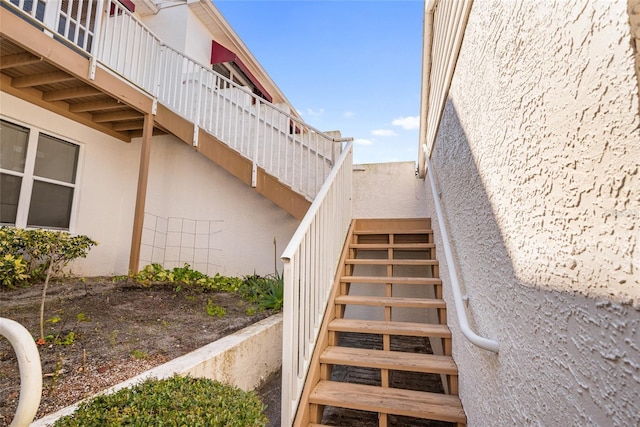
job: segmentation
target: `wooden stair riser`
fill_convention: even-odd
[[[386,277],[364,276],[343,276],[339,279],[341,283],[356,283],[379,284],[411,285],[429,285],[442,286],[442,281],[438,278],[416,277]]]

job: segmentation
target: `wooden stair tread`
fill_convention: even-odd
[[[360,283],[381,284],[385,284],[389,283],[393,284],[432,285],[441,285],[442,283],[440,278],[417,277],[406,277],[364,276],[342,276],[339,282],[346,283]]]
[[[460,423],[466,423],[466,418],[460,401],[457,396],[393,388],[386,388],[366,385],[345,383],[321,380],[310,394],[309,402],[314,404],[338,407],[420,418]]]
[[[394,351],[390,351],[333,346],[329,346],[322,354],[320,358],[320,363],[339,365],[353,366],[415,372],[432,373],[450,375],[458,375],[458,369],[452,357],[428,354],[413,353]]]
[[[417,266],[423,266],[438,265],[438,261],[429,259],[365,259],[367,258],[359,259],[361,258],[355,259],[351,258],[345,260],[345,264],[356,265],[394,265]]]
[[[423,308],[446,308],[445,300],[439,299],[409,298],[405,297],[364,296],[350,295],[340,295],[335,300],[336,304],[351,305],[384,306],[402,307]]]
[[[388,228],[390,229],[370,230],[365,229],[361,230],[354,230],[354,235],[373,235],[406,234],[415,234],[420,235],[429,234],[433,234],[433,230],[429,228],[425,228],[405,229],[407,230]]]
[[[348,332],[410,336],[433,337],[444,338],[451,338],[451,333],[448,326],[439,324],[431,324],[404,322],[346,319],[345,319],[333,319],[328,325],[329,331],[344,332]]]
[[[423,250],[436,248],[434,243],[352,243],[348,245],[350,249],[372,250],[384,250],[388,249],[403,250]]]

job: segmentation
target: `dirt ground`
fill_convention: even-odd
[[[39,347],[44,379],[42,400],[36,419],[41,417],[169,360],[189,352],[245,327],[272,314],[268,311],[252,310],[252,305],[231,294],[188,290],[175,291],[171,285],[156,285],[145,287],[123,281],[114,281],[110,278],[82,279],[50,284],[45,309],[45,336],[49,335],[49,342]],[[37,285],[29,288],[0,292],[0,316],[20,322],[37,338],[39,334],[39,313],[42,285]],[[14,351],[7,340],[0,336],[0,427],[9,424],[15,412],[19,393],[19,373]],[[207,314],[207,305],[223,307],[227,312],[223,317]]]

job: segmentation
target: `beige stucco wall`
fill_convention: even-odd
[[[149,29],[165,43],[169,46],[181,52],[185,51],[187,32],[187,27],[186,22],[188,18],[189,11],[187,5],[179,5],[181,6],[171,7],[164,10],[160,10],[157,14],[144,16],[139,18]]]
[[[423,187],[423,181],[417,179],[415,174],[416,166],[415,162],[396,162],[392,163],[364,164],[353,166],[352,189],[353,218],[425,218],[427,210],[427,195]],[[438,323],[437,315],[433,310],[412,308],[397,308],[393,309],[392,320],[399,321]],[[384,307],[352,306],[346,307],[345,318],[376,320],[385,320]],[[394,295],[400,297],[427,298],[435,298],[433,287],[409,286],[394,285]],[[385,290],[383,286],[373,284],[362,283],[350,285],[350,295],[385,295]],[[353,275],[366,276],[386,275],[386,266],[373,266],[359,265],[354,267]],[[396,276],[418,277],[424,274],[424,267],[398,266],[393,270]],[[377,252],[359,251],[360,256],[374,258],[379,257],[386,258],[386,253]],[[441,339],[430,340],[433,351],[438,354],[442,354]]]
[[[278,271],[282,272],[280,255],[297,227],[298,221],[280,208],[203,156],[193,148],[171,136],[154,137],[152,146],[142,251],[141,255],[142,261],[164,262],[166,267],[182,266],[186,262],[206,273],[230,275],[274,274],[274,236],[277,242]],[[179,241],[180,249],[170,249]]]
[[[91,249],[87,258],[73,262],[73,272],[79,275],[105,275],[126,273],[128,264],[140,151],[139,142],[126,143],[5,93],[0,95],[0,111],[3,118],[24,125],[37,128],[43,132],[80,145],[81,149],[77,175],[77,187],[70,231],[74,233],[87,235],[98,242],[98,246]]]
[[[461,372],[460,393],[471,426],[500,425],[637,425],[640,421],[640,259],[638,244],[640,217],[640,119],[638,115],[638,93],[625,2],[602,1],[549,3],[536,1],[475,0],[432,159],[463,290],[469,297],[468,313],[474,330],[501,343],[498,356],[470,345],[460,334],[448,288],[444,286],[454,338],[454,355]],[[443,258],[440,273],[447,282],[449,278]]]
[[[353,166],[353,218],[425,218],[426,196],[421,188],[421,181],[416,179],[415,173],[416,167],[415,162],[396,162],[392,163],[362,164]]]

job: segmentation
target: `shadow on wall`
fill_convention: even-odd
[[[496,355],[473,346],[459,333],[454,305],[448,290],[449,277],[443,256],[439,257],[449,312],[449,323],[454,334],[454,356],[460,369],[460,392],[470,425],[525,425],[537,422],[543,425],[563,425],[567,422],[582,425],[638,425],[640,421],[640,350],[640,310],[608,300],[591,298],[575,293],[550,290],[541,283],[526,283],[518,278],[500,226],[500,219],[491,205],[492,192],[487,189],[453,102],[448,100],[431,160],[446,220],[463,295],[469,295],[467,312],[471,326],[479,335],[500,341],[500,353]],[[436,233],[436,244],[442,246],[440,233]],[[428,212],[436,223],[435,212]],[[476,141],[478,145],[492,142]],[[499,188],[492,194],[499,195]]]

